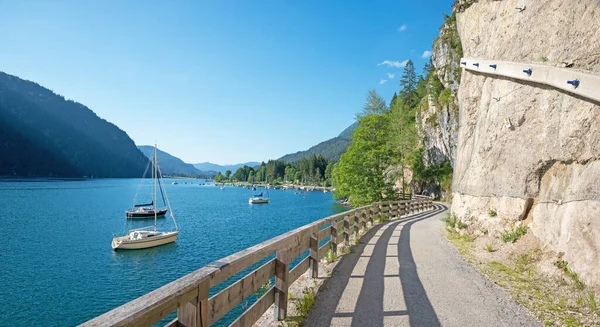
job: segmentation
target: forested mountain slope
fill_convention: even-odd
[[[91,110],[82,104],[69,100],[33,82],[0,72],[0,154],[0,176],[77,177],[85,176],[106,177],[140,177],[147,163],[147,158],[141,153],[126,133],[113,124],[99,117]]]
[[[213,171],[201,171],[195,168],[194,165],[183,162],[182,160],[166,152],[157,149],[157,155],[160,168],[162,173],[166,175],[176,175],[199,176],[213,176],[217,173]],[[154,146],[143,145],[138,147],[146,157],[151,158],[154,150]]]
[[[333,161],[337,161],[346,150],[351,142],[352,134],[358,125],[358,123],[357,121],[343,131],[336,137],[320,143],[312,147],[307,150],[285,155],[279,159],[288,162],[293,162],[301,160],[303,158],[308,158],[313,155],[320,155],[327,160]]]

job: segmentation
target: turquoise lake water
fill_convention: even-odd
[[[211,262],[311,222],[344,210],[336,204],[330,193],[308,192],[305,197],[292,191],[270,190],[271,204],[250,206],[248,199],[252,191],[244,188],[230,187],[200,186],[197,179],[194,184],[183,184],[185,180],[178,180],[178,185],[171,185],[172,180],[165,179],[165,184],[180,230],[178,242],[152,249],[114,252],[110,245],[113,235],[129,228],[151,225],[153,220],[126,225],[124,212],[131,206],[141,180],[131,179],[108,179],[79,181],[0,181],[0,245],[0,326],[70,326],[79,324],[187,274]],[[239,308],[220,321],[217,325],[226,325],[243,309]],[[159,227],[170,221],[164,218],[159,220]],[[142,191],[141,201],[145,199]]]

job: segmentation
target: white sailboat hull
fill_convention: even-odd
[[[269,198],[255,197],[253,197],[249,199],[249,203],[252,204],[264,204],[269,203]]]
[[[145,237],[138,239],[133,239],[129,234],[125,236],[119,237],[114,238],[112,242],[112,246],[114,250],[127,250],[144,249],[158,246],[170,243],[175,242],[178,236],[178,231],[174,231],[172,232],[158,232],[158,235],[151,236]]]

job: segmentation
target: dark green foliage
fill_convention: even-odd
[[[453,170],[451,164],[447,161],[438,166],[425,166],[423,159],[423,147],[410,155],[409,162],[413,172],[413,181],[418,182],[422,182],[426,184],[439,183],[442,189],[442,190],[449,191],[451,184]]]
[[[231,181],[243,181],[275,184],[285,181],[294,183],[297,182],[307,185],[313,185],[322,184],[330,178],[326,176],[328,166],[334,164],[321,156],[312,155],[308,158],[303,158],[296,162],[286,164],[283,160],[270,160],[266,163],[261,163],[256,169],[246,166],[239,168],[231,177]]]
[[[440,108],[448,105],[453,101],[453,97],[451,92],[450,89],[446,88],[442,90],[437,99],[437,101],[440,106]]]
[[[417,86],[419,79],[418,79],[415,71],[413,62],[409,59],[400,78],[400,85],[402,89],[400,90],[399,97],[404,104],[405,104],[406,108],[415,108],[420,101],[419,93],[418,95],[417,90]]]
[[[0,176],[18,176],[73,177],[89,176],[100,177],[141,177],[148,161],[125,132],[114,125],[100,118],[88,108],[76,102],[68,100],[37,84],[0,72],[0,157]]]
[[[463,55],[463,51],[462,44],[459,37],[457,28],[456,19],[456,13],[454,12],[449,16],[444,14],[445,23],[444,23],[447,28],[445,33],[442,34],[442,39],[449,44],[451,50],[455,53],[459,60]]]
[[[358,121],[344,130],[336,137],[318,144],[305,151],[301,151],[291,154],[287,154],[279,159],[287,163],[299,161],[303,158],[307,158],[313,155],[319,155],[330,161],[338,161],[341,156],[346,150],[350,144],[353,132],[358,125]]]
[[[214,175],[215,173],[220,171],[222,174],[226,174],[226,171],[229,170],[233,172],[240,168],[244,166],[256,167],[256,166],[260,165],[260,162],[247,162],[239,164],[227,165],[221,165],[215,164],[208,162],[201,162],[203,163],[192,164],[195,168],[201,171],[214,171]]]

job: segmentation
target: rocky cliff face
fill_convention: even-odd
[[[492,233],[512,227],[521,220],[527,219],[531,232],[538,237],[546,249],[564,253],[564,258],[586,283],[600,287],[600,105],[553,88],[482,74],[463,71],[457,97],[460,109],[457,150],[454,173],[452,210],[464,221],[485,226]],[[477,2],[457,1],[457,25],[465,57],[535,63],[600,73],[600,2],[596,0],[540,0],[534,1],[506,0],[502,1],[482,0]],[[505,117],[512,121],[512,128],[504,128]],[[497,217],[488,217],[488,209],[496,210]]]
[[[454,159],[456,155],[458,124],[458,102],[456,94],[458,89],[460,74],[460,61],[462,50],[458,36],[455,17],[447,17],[445,24],[441,27],[440,36],[433,42],[431,63],[434,69],[437,80],[429,81],[430,96],[423,100],[420,111],[417,116],[419,131],[423,137],[424,161],[426,165],[440,165],[449,160],[454,167]],[[440,82],[442,89],[436,86]]]

